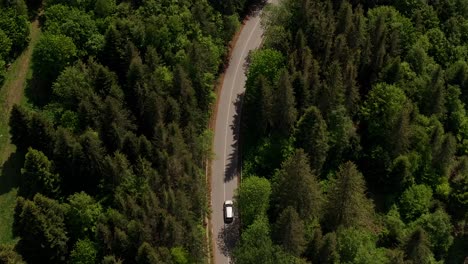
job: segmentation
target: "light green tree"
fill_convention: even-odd
[[[240,186],[237,190],[236,200],[239,211],[242,221],[243,226],[248,226],[254,222],[257,217],[266,215],[269,205],[271,190],[270,182],[266,179],[255,176],[249,176],[242,181]]]

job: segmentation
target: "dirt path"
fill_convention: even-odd
[[[20,175],[20,168],[22,163],[20,155],[15,155],[15,147],[10,141],[8,122],[11,110],[14,104],[20,104],[24,97],[24,91],[29,74],[32,53],[41,33],[37,17],[30,25],[30,41],[28,46],[9,68],[3,85],[0,89],[0,244],[15,244],[17,240],[13,237],[12,228],[14,217],[14,209],[16,202],[16,198],[18,182],[18,175]]]
[[[7,126],[11,110],[14,104],[19,104],[23,97],[24,89],[30,66],[32,53],[40,34],[39,22],[37,18],[31,23],[30,34],[30,43],[26,49],[11,66],[7,73],[6,80],[1,90],[1,97],[0,102],[1,104],[0,119],[5,126]],[[12,145],[10,144],[8,139],[3,139],[0,145],[0,162],[6,160],[14,149]],[[8,137],[8,135],[2,133],[1,137]]]

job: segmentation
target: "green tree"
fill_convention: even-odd
[[[326,206],[326,212],[325,216],[326,222],[325,224],[334,229],[335,229],[341,226],[346,227],[365,227],[370,228],[373,224],[373,202],[366,197],[366,190],[365,181],[362,174],[358,170],[355,164],[349,161],[340,166],[335,179],[328,191],[328,198]]]
[[[242,181],[240,186],[237,190],[236,200],[239,208],[239,212],[242,218],[242,224],[246,227],[253,223],[256,218],[266,214],[269,207],[269,202],[270,198],[271,190],[270,182],[266,179],[255,176],[249,176]]]
[[[412,263],[417,264],[432,264],[436,263],[436,262],[430,248],[430,243],[426,233],[422,228],[417,228],[409,237],[405,245],[405,249],[406,255],[408,260],[412,261]]]
[[[330,264],[332,264],[339,263],[340,257],[338,250],[337,240],[337,236],[335,232],[332,232],[328,233],[323,237],[322,242],[319,249],[319,263]]]
[[[405,155],[401,155],[396,158],[393,162],[389,176],[390,177],[389,182],[391,184],[392,190],[389,192],[402,193],[406,189],[414,184],[415,179],[414,178],[412,165],[409,157]]]
[[[274,237],[275,237],[277,242],[284,248],[284,250],[296,256],[300,256],[304,251],[306,242],[305,237],[305,229],[303,221],[299,216],[293,207],[289,206],[283,210],[276,221]]]
[[[308,163],[308,157],[301,148],[299,149],[281,165],[281,169],[274,178],[273,183],[272,204],[277,208],[274,208],[278,214],[289,206],[293,207],[296,211],[301,219],[307,221],[313,218],[319,218],[322,202],[322,194],[316,177],[312,172]]]
[[[70,259],[71,263],[76,264],[92,264],[96,263],[97,259],[98,251],[95,244],[91,241],[88,239],[81,240],[80,238],[75,244],[72,251],[71,250]]]
[[[437,258],[437,259],[441,259],[446,256],[447,253],[452,244],[454,239],[451,233],[453,229],[450,216],[442,209],[438,209],[433,213],[424,215],[416,221],[427,233],[429,237],[431,243],[431,247],[432,251]]]
[[[78,55],[97,54],[98,49],[93,50],[93,47],[102,47],[104,43],[104,37],[99,33],[95,22],[89,14],[76,8],[71,7],[60,4],[57,5],[49,6],[44,13],[46,19],[45,26],[48,33],[56,35],[63,35],[71,38],[76,46],[77,47]]]
[[[27,45],[29,41],[29,33],[30,33],[28,20],[26,16],[18,13],[12,8],[2,8],[0,15],[0,28],[8,37],[12,43],[11,49],[14,54],[19,54]]]
[[[76,47],[71,38],[61,35],[44,34],[39,40],[33,51],[32,60],[32,66],[35,74],[43,80],[50,84],[54,80],[64,68],[72,62],[77,54]]]
[[[287,71],[283,70],[280,75],[278,83],[278,87],[275,94],[276,96],[274,109],[276,110],[275,115],[275,119],[274,124],[279,130],[281,134],[288,136],[290,133],[296,121],[297,117],[297,110],[295,106],[295,100],[294,93],[289,75]]]
[[[3,30],[0,27],[0,59],[7,59],[8,57],[12,46],[12,42]]]
[[[30,113],[23,107],[15,104],[12,109],[10,115],[9,123],[11,138],[12,143],[16,145],[19,151],[25,152],[30,145],[29,128],[30,130],[31,117]]]
[[[340,257],[340,261],[343,263],[388,263],[383,249],[376,248],[376,240],[378,239],[369,232],[364,231],[353,228],[348,228],[346,229],[339,229],[337,233],[337,246]]]
[[[25,264],[25,263],[20,255],[14,250],[14,246],[12,245],[0,245],[0,261],[1,263],[10,264]]]
[[[68,239],[65,222],[66,207],[55,200],[46,197],[40,194],[36,194],[33,200],[26,200],[20,196],[17,200],[17,204],[15,210],[15,219],[13,227],[14,236],[19,236],[20,238],[16,247],[18,251],[28,263],[61,263],[66,257],[68,253],[68,249],[67,245]]]
[[[430,204],[432,200],[432,192],[431,188],[425,185],[413,185],[404,191],[399,201],[402,216],[406,220],[414,220],[422,214],[427,212],[429,208]]]
[[[361,109],[362,119],[368,123],[368,129],[371,136],[377,139],[386,139],[390,137],[389,132],[393,130],[398,121],[400,114],[407,99],[403,91],[395,86],[382,83],[375,85],[369,93]]]
[[[270,238],[270,229],[266,217],[259,217],[242,233],[240,243],[236,248],[233,253],[233,259],[236,261],[234,262],[240,264],[261,263],[270,264],[274,263],[273,258],[273,244]]]
[[[273,123],[274,119],[273,115],[274,113],[274,99],[273,92],[269,84],[267,79],[260,75],[257,80],[258,80],[258,85],[260,90],[259,105],[259,111],[257,111],[258,115],[256,122],[256,124],[260,124],[258,127],[260,134],[261,135],[273,127]]]
[[[20,187],[20,195],[21,195],[27,198],[32,198],[37,193],[41,193],[48,196],[57,197],[59,196],[61,180],[59,175],[54,172],[53,163],[45,156],[43,152],[30,148],[29,148],[25,158],[24,166],[21,170],[22,183]]]
[[[55,139],[55,130],[51,121],[46,118],[42,113],[34,113],[32,116],[29,129],[30,129],[29,133],[29,137],[35,140],[31,140],[31,147],[35,148],[43,152],[47,155],[51,156],[53,150]]]
[[[279,75],[279,71],[284,64],[284,59],[283,55],[279,52],[273,49],[264,49],[254,52],[250,56],[250,61],[249,70],[247,74],[247,79],[246,86],[249,90],[255,83],[257,78],[262,75],[269,81],[273,83],[278,79]]]
[[[327,126],[321,114],[319,109],[313,106],[308,108],[298,122],[295,136],[297,145],[305,150],[310,159],[311,168],[316,174],[320,175],[321,173],[322,167],[327,157],[327,153],[329,149],[328,140],[328,135]]]
[[[138,249],[138,251],[136,259],[138,263],[145,264],[149,264],[156,263],[159,261],[159,257],[157,251],[147,242],[143,242]]]
[[[115,11],[116,7],[116,1],[114,0],[97,0],[95,3],[94,10],[95,14],[101,17],[106,17],[110,15]]]
[[[69,227],[70,237],[74,239],[84,239],[87,237],[93,237],[96,231],[96,227],[98,219],[101,215],[103,211],[102,206],[94,200],[95,199],[84,192],[79,192],[81,193],[76,193],[68,197],[68,201],[69,209],[67,215],[67,224]],[[87,242],[83,242],[85,246]]]

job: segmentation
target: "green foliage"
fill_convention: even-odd
[[[431,264],[436,263],[433,255],[430,249],[430,243],[427,236],[426,232],[422,229],[418,228],[410,235],[406,243],[405,248],[406,255],[409,260],[416,264],[424,264],[422,263]]]
[[[50,34],[59,35],[63,35],[71,38],[76,46],[80,57],[88,54],[93,55],[97,54],[104,43],[104,38],[99,34],[95,23],[91,16],[84,12],[75,8],[71,8],[63,5],[55,5],[48,8],[45,13],[45,27]],[[96,43],[96,41],[100,41],[102,43]]]
[[[115,11],[116,7],[116,1],[114,0],[97,0],[94,7],[94,13],[97,15],[101,17],[106,17],[110,15]]]
[[[98,252],[94,243],[88,239],[84,239],[86,240],[79,240],[76,242],[70,255],[71,263],[76,264],[91,264],[96,263],[97,259],[97,254]]]
[[[328,190],[328,200],[326,206],[326,222],[325,224],[331,228],[336,229],[341,226],[345,227],[364,227],[371,228],[373,224],[373,202],[367,198],[365,193],[366,191],[365,181],[362,174],[358,170],[355,164],[349,161],[341,165],[334,181]]]
[[[375,85],[369,94],[361,109],[361,113],[364,120],[368,122],[368,128],[370,135],[376,138],[389,138],[389,132],[396,126],[398,119],[407,99],[403,91],[395,86],[381,83],[376,85]]]
[[[33,51],[32,60],[32,66],[35,74],[43,80],[50,83],[56,78],[63,69],[73,61],[76,55],[76,47],[72,39],[66,36],[62,35],[44,34],[39,40]]]
[[[6,35],[4,31],[0,29],[0,59],[6,59],[10,52],[12,46],[12,42],[10,38]]]
[[[340,261],[343,263],[389,263],[385,255],[385,251],[381,248],[376,248],[376,237],[367,231],[364,231],[353,228],[347,228],[345,229],[339,229],[337,232],[337,247],[340,257]]]
[[[30,113],[24,108],[18,105],[14,105],[11,111],[9,122],[10,132],[12,136],[11,140],[13,144],[15,144],[20,151],[26,152],[29,145],[30,140],[28,136],[29,134],[29,129],[31,120]]]
[[[23,264],[25,263],[20,255],[14,250],[14,246],[10,245],[0,245],[0,262],[7,264]]]
[[[451,222],[450,216],[442,209],[437,209],[434,213],[430,214],[426,214],[422,216],[415,222],[419,225],[428,233],[429,239],[431,243],[431,247],[435,255],[438,259],[446,255],[453,242],[453,237],[451,233],[453,229]]]
[[[328,135],[327,126],[318,108],[312,106],[306,110],[302,117],[298,120],[296,135],[295,135],[297,146],[302,146],[309,157],[312,170],[317,174],[321,174],[321,169],[327,157],[327,153],[329,148],[328,141]]]
[[[175,247],[171,249],[171,254],[176,264],[189,264],[188,255],[185,249],[181,247]]]
[[[0,7],[0,30],[4,32],[11,41],[11,49],[13,53],[18,54],[26,47],[29,41],[29,24],[26,15],[17,13],[17,11],[11,8],[4,9]],[[3,49],[0,53],[4,53]]]
[[[432,199],[432,191],[429,186],[423,185],[413,185],[404,191],[399,201],[400,205],[400,210],[402,215],[405,220],[414,220],[422,214],[427,212],[431,203]]]
[[[270,182],[264,178],[260,178],[256,176],[249,176],[244,179],[241,183],[240,187],[237,191],[236,200],[239,210],[239,212],[242,217],[242,225],[248,226],[253,223],[256,218],[259,217],[265,216],[267,211],[269,207],[269,202],[271,193],[271,189]]]
[[[240,245],[234,250],[233,257],[236,263],[242,264],[255,263],[274,263],[273,256],[273,244],[270,238],[270,229],[266,217],[258,217],[241,235]]]
[[[65,223],[66,207],[55,200],[50,199],[40,194],[36,194],[31,202],[19,196],[15,210],[15,220],[13,228],[14,234],[21,237],[16,247],[18,251],[28,263],[59,263],[67,256],[68,252],[67,244],[68,238]]]
[[[295,209],[301,219],[306,221],[320,217],[320,212],[322,204],[322,194],[316,177],[311,170],[308,161],[308,157],[301,148],[299,149],[281,165],[281,168],[275,176],[273,180],[272,205],[277,213],[278,214],[288,207],[290,206]]]
[[[70,228],[70,236],[76,239],[84,239],[87,237],[93,237],[96,231],[96,227],[98,219],[102,213],[102,206],[98,203],[90,196],[83,192],[79,192],[81,193],[76,193],[68,197],[69,209],[67,215],[67,223]]]
[[[299,216],[293,207],[289,206],[282,211],[278,218],[276,223],[274,236],[279,243],[284,249],[286,251],[296,256],[300,256],[303,252],[306,243],[305,236],[305,230],[303,220],[299,218]]]
[[[259,76],[263,76],[272,83],[274,83],[278,80],[279,76],[279,71],[284,64],[284,59],[283,55],[279,52],[273,49],[264,49],[251,53],[249,59],[250,61],[249,66],[249,70],[247,76],[247,82],[246,86],[253,89],[254,82]]]
[[[19,194],[29,199],[33,197],[37,192],[52,197],[59,196],[61,180],[58,174],[54,173],[53,163],[45,156],[43,152],[30,148],[29,148],[25,158],[24,166],[21,170],[22,183],[21,184]]]

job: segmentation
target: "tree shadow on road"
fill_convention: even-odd
[[[228,160],[228,164],[226,165],[224,181],[227,182],[233,179],[238,173],[239,168],[238,164],[239,154],[239,145],[240,127],[241,111],[242,106],[243,94],[239,94],[234,104],[234,116],[233,121],[230,126],[233,133],[233,143],[231,144],[232,152],[227,155],[229,155]]]
[[[235,217],[233,222],[229,224],[225,224],[221,229],[222,230],[218,233],[217,244],[217,245],[220,251],[224,256],[232,258],[232,254],[233,250],[237,244],[238,243],[240,234],[239,233],[239,222],[237,218],[236,219]]]

